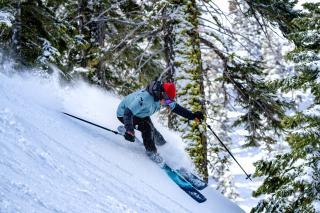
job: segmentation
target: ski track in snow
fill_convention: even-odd
[[[206,189],[202,192],[208,199],[205,203],[199,204],[194,201],[173,183],[161,169],[147,158],[141,145],[127,143],[119,136],[98,129],[65,116],[59,112],[63,109],[67,110],[76,109],[81,113],[82,106],[78,106],[76,100],[72,105],[72,96],[49,80],[45,80],[44,84],[38,83],[37,78],[7,77],[0,72],[0,134],[0,212],[42,212],[70,213],[93,212],[125,212],[129,213],[140,212],[223,212],[243,212],[239,207],[221,196],[211,188]],[[83,109],[82,116],[96,113],[93,109],[98,109],[93,106]],[[115,112],[107,112],[106,117],[101,119],[115,119]],[[85,105],[86,101],[90,102],[90,97],[84,97],[80,100]],[[108,125],[112,127],[117,126],[117,120]],[[81,97],[81,90],[76,93]],[[179,161],[177,158],[171,161]]]
[[[90,195],[90,191],[85,187],[81,188],[82,185],[88,185],[96,180],[91,180],[89,173],[95,172],[100,179],[104,173],[101,169],[73,153],[72,156],[77,156],[75,165],[74,166],[93,169],[95,171],[85,171],[86,177],[77,176],[76,174],[71,174],[67,171],[65,171],[64,166],[58,166],[56,162],[51,158],[50,154],[44,150],[46,147],[42,149],[36,148],[29,145],[29,147],[25,146],[19,147],[24,149],[29,157],[40,163],[49,170],[54,171],[60,174],[60,177],[55,177],[61,180],[61,176],[65,176],[69,180],[68,182],[74,183],[75,187],[72,191],[76,191],[82,193]],[[22,192],[24,200],[32,199],[41,207],[47,210],[55,212],[67,212],[50,207],[50,204],[43,203],[36,193],[30,190],[26,184],[11,182],[3,177],[3,179],[8,182],[2,185],[10,185],[9,189],[14,189],[17,193]],[[112,174],[108,174],[108,180],[104,180],[114,187],[106,190],[108,191],[112,190],[112,194],[125,194],[129,197],[137,198],[143,202],[141,203],[153,203],[148,198],[144,199],[139,199],[139,197],[145,197],[136,193],[130,185],[124,184],[118,180],[118,177],[114,177]],[[30,129],[33,136],[47,139],[45,143],[54,143],[58,147],[62,147],[63,149],[59,150],[59,153],[69,156],[72,151],[44,133],[38,128],[29,122],[25,122],[25,126],[31,127]],[[123,204],[115,198],[111,196],[107,196],[106,201],[104,201],[108,204],[100,205],[99,208],[104,211],[117,212],[117,208],[119,207],[119,212],[136,212],[129,209]],[[104,160],[107,166],[113,166],[110,161]],[[161,209],[161,212],[167,212],[159,206],[155,204],[156,209]],[[45,175],[41,175],[40,178],[49,180]],[[9,168],[13,169],[17,166],[9,165]],[[7,154],[14,151],[8,149]],[[25,176],[27,172],[24,172],[20,175]],[[147,205],[143,209],[148,210]],[[132,191],[135,193],[128,193],[128,191]],[[20,136],[21,141],[25,140]],[[123,188],[124,186],[126,189],[124,192]],[[10,125],[10,129],[14,126]],[[96,196],[92,196],[93,200]],[[153,212],[151,210],[145,212]],[[97,202],[94,200],[91,203]],[[126,175],[130,174],[128,171]],[[8,128],[7,133],[8,135]]]

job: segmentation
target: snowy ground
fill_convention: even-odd
[[[115,129],[119,124],[115,116],[116,107],[119,102],[119,98],[83,83],[77,84],[73,87],[61,87],[55,77],[45,79],[24,74],[20,76],[16,75],[8,77],[8,73],[12,72],[11,68],[6,65],[0,71],[0,212],[86,212],[175,212],[202,212],[244,212],[237,205],[222,196],[210,186],[202,192],[209,200],[199,205],[174,184],[161,169],[147,158],[141,145],[127,142],[120,136],[96,128],[65,116],[60,111],[66,111],[90,120],[104,126]],[[169,143],[158,149],[169,164],[175,167],[185,166],[191,168],[191,163],[183,150],[183,146],[179,137],[156,123],[156,119],[152,118]]]

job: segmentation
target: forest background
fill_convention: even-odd
[[[147,83],[161,76],[162,80],[175,82],[177,89],[177,102],[193,111],[202,111],[206,116],[205,121],[199,125],[176,116],[163,109],[160,114],[164,125],[180,133],[187,146],[187,151],[194,163],[197,171],[206,181],[213,181],[221,193],[232,199],[236,199],[239,195],[234,184],[234,177],[230,167],[232,160],[229,155],[207,128],[208,123],[228,147],[239,146],[244,150],[253,147],[258,148],[261,159],[254,163],[256,169],[253,178],[262,178],[262,184],[253,192],[253,196],[266,195],[251,212],[320,212],[320,128],[320,74],[320,3],[305,3],[297,9],[298,1],[290,0],[231,0],[222,4],[213,0],[143,0],[97,0],[93,1],[79,0],[0,0],[0,43],[2,51],[6,53],[1,58],[1,63],[14,58],[17,67],[38,67],[49,73],[52,72],[52,64],[60,69],[61,81],[67,84],[79,78],[120,95],[126,95],[133,91],[145,87]]]

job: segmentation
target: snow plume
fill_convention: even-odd
[[[12,63],[3,65],[6,74],[10,74],[14,78],[9,78],[5,75],[1,76],[8,79],[4,82],[9,82],[19,91],[23,91],[23,95],[31,102],[57,112],[67,112],[84,118],[93,122],[111,129],[116,129],[121,124],[116,117],[116,113],[117,107],[121,100],[121,97],[80,80],[71,82],[70,84],[61,84],[59,76],[62,72],[55,67],[51,67],[54,74],[50,75],[40,70],[29,70],[26,72],[19,72],[15,71]],[[166,137],[164,138],[173,142],[164,147],[165,153],[162,155],[167,155],[173,163],[179,162],[185,164],[182,166],[191,166],[189,159],[184,152],[184,145],[178,135],[162,126],[157,121],[157,114],[152,119],[155,125],[161,132],[165,132]],[[179,151],[180,153],[171,152],[171,150]],[[138,136],[141,140],[141,134],[137,132]],[[158,152],[162,152],[162,146]]]
[[[184,212],[243,212],[239,207],[222,196],[211,187],[201,190],[208,200],[200,205],[192,199],[175,184],[168,177],[155,163],[151,162],[145,154],[144,148],[141,144],[126,142],[122,137],[68,117],[60,112],[65,111],[114,130],[120,123],[116,118],[116,109],[120,99],[115,95],[80,81],[66,84],[61,82],[58,71],[54,71],[52,76],[38,70],[16,71],[12,63],[0,65],[0,209],[0,213],[13,212],[74,212],[78,213],[87,212]],[[172,167],[186,166],[190,168],[190,161],[185,152],[181,140],[174,132],[170,132],[159,124],[156,115],[153,119],[155,125],[167,140],[167,144],[158,148],[160,152]]]

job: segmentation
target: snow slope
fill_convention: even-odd
[[[62,212],[74,213],[103,212],[172,212],[176,213],[183,212],[212,212],[244,212],[238,206],[222,196],[210,186],[202,192],[208,199],[205,203],[199,204],[192,199],[168,178],[165,172],[147,158],[141,145],[127,142],[121,137],[65,116],[60,111],[66,111],[90,120],[106,127],[115,129],[120,124],[115,117],[116,107],[120,100],[114,95],[102,91],[94,87],[79,82],[72,87],[60,86],[56,76],[43,78],[38,75],[22,74],[9,76],[13,69],[8,65],[4,65],[0,71],[0,212]],[[161,126],[154,116],[153,121],[169,142],[158,150],[172,167],[186,166],[191,168],[191,163],[183,150],[183,146],[179,137]]]

